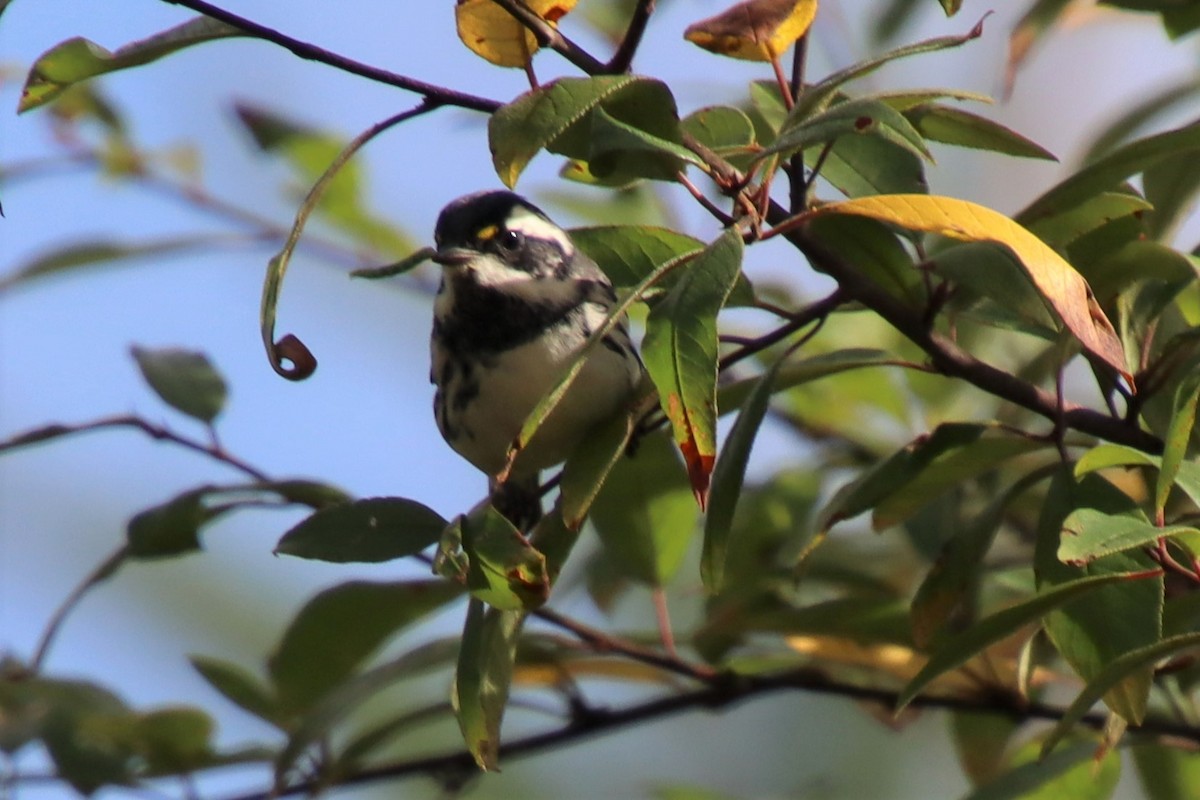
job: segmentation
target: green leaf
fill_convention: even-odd
[[[617,288],[631,288],[640,284],[662,267],[703,250],[706,244],[698,239],[666,228],[643,225],[609,225],[571,229],[569,233],[574,244],[597,263]],[[744,275],[740,275],[728,301],[729,305],[752,305],[755,299],[753,289]],[[680,278],[683,270],[676,270],[664,275],[639,295],[644,298],[652,298],[670,289]]]
[[[486,771],[497,771],[501,723],[507,702],[512,676],[517,640],[525,618],[525,612],[489,608],[480,600],[472,598],[469,605],[456,672],[451,694],[451,701],[468,749],[480,768]]]
[[[530,91],[497,111],[489,120],[489,142],[496,172],[505,185],[512,188],[531,159],[542,149],[586,162],[594,157],[593,112],[599,109],[616,122],[663,141],[679,145],[679,125],[675,102],[667,86],[659,81],[626,75],[586,78],[563,78]],[[592,171],[601,178],[629,172],[631,178],[646,169],[646,159],[602,158],[603,164],[588,164]],[[678,165],[677,156],[664,153],[648,162],[657,164],[659,173],[655,177],[666,177],[671,165]]]
[[[1200,782],[1200,761],[1193,752],[1169,744],[1149,743],[1138,743],[1129,748],[1134,760],[1146,800],[1187,800],[1188,796]]]
[[[105,688],[88,682],[31,677],[21,681],[0,681],[0,708],[4,709],[6,720],[24,720],[41,740],[54,763],[58,777],[82,794],[89,794],[106,785],[132,785],[135,753],[133,732],[137,717],[120,698]]]
[[[672,180],[686,162],[702,167],[705,163],[695,154],[677,142],[650,133],[613,117],[600,107],[591,112],[591,139],[587,164],[592,173],[603,178],[614,174],[663,180]]]
[[[710,106],[698,110],[681,120],[681,130],[720,156],[736,158],[739,154],[743,154],[757,141],[753,123],[743,110],[729,106]]]
[[[780,370],[773,384],[774,391],[781,391],[844,372],[871,367],[889,366],[897,363],[888,351],[865,348],[847,348],[809,357],[805,359],[789,360]],[[718,408],[721,415],[743,406],[759,382],[759,378],[746,378],[722,385],[718,391]]]
[[[803,149],[855,135],[876,136],[897,146],[920,158],[932,160],[923,138],[903,114],[887,104],[873,98],[863,98],[841,102],[792,126],[785,126],[776,141],[759,153],[761,158],[775,153],[786,156]]]
[[[280,156],[296,174],[304,187],[323,181],[319,198],[315,198],[313,209],[326,223],[352,237],[357,246],[366,246],[398,259],[409,256],[416,248],[410,240],[367,206],[365,199],[368,195],[367,174],[360,163],[347,160],[337,163],[348,144],[344,137],[310,127],[262,108],[239,101],[234,108],[237,117],[262,151]],[[337,164],[327,180],[322,178],[332,164]]]
[[[1011,458],[1046,446],[1045,442],[1017,435],[997,425],[970,423],[945,423],[929,434],[920,437],[837,492],[818,517],[818,530],[826,530],[837,522],[873,509],[873,528],[882,530],[905,520],[930,501],[954,486],[989,471]]]
[[[704,241],[666,228],[636,225],[610,225],[570,229],[569,233],[573,243],[592,259],[618,288],[633,287],[667,263],[704,249]]]
[[[1095,135],[1087,151],[1080,159],[1080,163],[1090,163],[1114,149],[1122,141],[1152,120],[1178,106],[1188,104],[1200,91],[1200,77],[1188,76],[1181,81],[1168,86],[1160,91],[1149,94],[1123,109],[1099,134]]]
[[[1010,249],[991,242],[965,242],[953,244],[937,252],[930,260],[931,267],[940,275],[952,281],[955,287],[954,305],[972,309],[1000,309],[1007,314],[998,321],[1044,338],[1053,338],[1061,326],[1057,318]]]
[[[322,591],[306,604],[291,622],[268,662],[268,669],[278,697],[281,710],[288,714],[306,710],[353,674],[386,640],[461,594],[461,588],[444,580],[386,582],[350,581]]]
[[[967,795],[961,800],[1106,800],[1111,797],[1119,780],[1121,760],[1118,752],[1110,750],[1097,763],[1095,741],[1082,741],[1038,761],[1029,749],[1037,743],[1032,743],[1019,753],[1022,763],[1006,772],[995,780]]]
[[[1157,526],[1140,514],[1109,515],[1091,508],[1080,508],[1070,513],[1063,522],[1062,535],[1057,554],[1059,560],[1067,564],[1078,566],[1107,555],[1153,544],[1160,538],[1181,535],[1200,536],[1200,530],[1185,525]]]
[[[665,585],[678,569],[695,526],[697,510],[689,495],[688,479],[675,449],[666,435],[655,432],[642,438],[633,456],[617,461],[593,505],[591,517],[607,552],[619,563],[623,574],[643,583],[655,586]]]
[[[127,525],[128,556],[141,559],[173,557],[200,550],[199,529],[221,512],[210,509],[205,501],[210,491],[207,487],[182,493],[166,503],[142,511],[131,518]]]
[[[256,676],[239,665],[210,657],[195,655],[188,657],[192,667],[219,693],[239,707],[255,716],[272,724],[280,724],[283,714],[270,688]]]
[[[362,710],[366,704],[397,683],[453,662],[458,655],[459,643],[457,638],[443,638],[421,645],[383,664],[347,678],[334,687],[288,726],[289,734],[287,744],[275,759],[276,775],[283,775],[290,771],[298,759],[316,743],[330,740],[336,726]],[[438,704],[442,711],[446,710],[445,704]]]
[[[1042,217],[1032,223],[1028,229],[1052,247],[1063,248],[1073,243],[1082,236],[1097,230],[1116,219],[1141,215],[1153,208],[1152,204],[1136,194],[1116,191],[1105,191],[1097,194],[1055,215]]]
[[[1197,193],[1200,188],[1200,173],[1194,153],[1183,153],[1165,159],[1146,169],[1143,174],[1142,184],[1147,200],[1154,206],[1154,211],[1146,216],[1148,232],[1153,239],[1169,241],[1180,226],[1185,223],[1192,211]]]
[[[572,527],[564,521],[563,502],[558,502],[552,510],[541,518],[530,534],[530,542],[534,548],[544,556],[546,572],[551,584],[556,580],[580,535],[580,526]]]
[[[262,484],[256,488],[276,493],[288,502],[309,506],[314,509],[319,509],[352,502],[353,498],[343,490],[335,486],[321,482],[303,479],[286,479]]]
[[[455,521],[459,528],[463,551],[469,560],[467,587],[473,596],[494,607],[506,610],[519,610],[535,608],[545,603],[549,596],[550,582],[545,557],[537,551],[512,523],[489,504]]]
[[[1019,728],[1019,723],[1003,715],[962,711],[951,714],[951,730],[956,753],[965,774],[976,787],[994,780],[1004,773],[1006,756],[1013,737]]]
[[[592,431],[570,456],[564,466],[559,485],[561,497],[561,519],[569,530],[579,529],[612,468],[625,453],[635,428],[635,420],[633,414],[623,414],[615,416]]]
[[[805,120],[824,109],[836,96],[839,88],[850,81],[866,76],[893,60],[960,46],[982,34],[982,25],[977,25],[965,35],[934,38],[892,50],[875,57],[859,62],[832,74],[820,81],[807,87],[797,96],[788,120],[789,126]]]
[[[1102,193],[1114,190],[1126,179],[1147,169],[1165,158],[1182,153],[1193,153],[1200,148],[1200,122],[1134,141],[1117,149],[1073,174],[1043,194],[1013,219],[1027,227],[1044,218],[1058,215]]]
[[[925,104],[906,110],[905,115],[915,128],[916,133],[926,139],[952,145],[995,152],[1018,157],[1057,161],[1054,155],[1033,141],[998,123],[976,114],[940,104]]]
[[[147,64],[190,46],[222,38],[246,35],[243,31],[206,16],[201,16],[142,40],[136,41],[111,52],[89,40],[79,37],[62,42],[41,55],[34,63],[27,78],[18,107],[18,114],[48,103],[72,85],[106,73]]]
[[[189,772],[211,764],[215,755],[210,745],[215,726],[212,717],[199,709],[183,707],[172,707],[155,710],[141,715],[137,720],[136,733],[139,754],[145,761],[146,769],[150,775],[171,775]]]
[[[956,617],[970,601],[977,590],[985,566],[984,559],[1014,499],[1035,483],[1046,478],[1045,470],[1038,470],[1028,474],[1001,493],[979,514],[947,541],[918,588],[911,604],[910,615],[914,641],[919,647],[926,648],[946,631],[952,630]]]
[[[1101,698],[1118,687],[1121,682],[1153,666],[1159,661],[1179,651],[1200,646],[1200,633],[1193,633],[1164,639],[1150,646],[1125,653],[1108,664],[1092,678],[1067,709],[1043,743],[1042,756],[1051,752],[1054,748]],[[1136,726],[1142,722],[1142,718],[1127,720]]]
[[[1153,645],[1161,639],[1164,581],[1155,563],[1138,551],[1115,553],[1088,563],[1081,568],[1064,565],[1057,557],[1064,520],[1078,509],[1090,508],[1111,515],[1135,513],[1137,506],[1129,497],[1093,472],[1078,481],[1064,468],[1051,482],[1038,523],[1034,562],[1039,592],[1078,581],[1082,575],[1097,576],[1141,572],[1154,577],[1103,587],[1091,593],[1085,601],[1067,604],[1046,617],[1044,626],[1051,641],[1075,671],[1086,681],[1093,679],[1104,667],[1125,653]],[[1105,703],[1125,720],[1141,719],[1147,701],[1152,675],[1148,668],[1125,679],[1106,694]]]
[[[20,284],[91,268],[108,266],[116,262],[149,259],[156,265],[164,263],[163,257],[193,251],[208,251],[235,241],[246,241],[245,236],[235,239],[213,235],[169,237],[133,242],[106,239],[63,245],[40,255],[0,277],[0,293]]]
[[[808,234],[852,263],[871,281],[914,308],[925,301],[925,292],[920,271],[914,263],[912,257],[892,228],[868,217],[840,216],[826,216],[813,219],[808,228]]]
[[[658,390],[661,405],[671,423],[676,441],[683,453],[694,492],[702,508],[705,504],[710,475],[716,456],[716,387],[718,360],[717,313],[724,305],[740,272],[743,246],[740,233],[733,227],[687,264],[686,271],[648,317],[642,351],[646,367]]]
[[[734,515],[742,491],[750,453],[767,410],[774,387],[774,382],[784,361],[780,359],[760,378],[746,400],[738,417],[730,431],[713,471],[713,482],[705,524],[701,566],[701,575],[705,588],[711,593],[718,593],[723,587],[725,564]]]
[[[1161,457],[1153,456],[1127,446],[1109,443],[1104,443],[1093,448],[1079,458],[1074,467],[1074,476],[1079,478],[1088,473],[1117,466],[1149,466],[1157,468],[1161,462]]]
[[[897,712],[903,709],[935,679],[945,673],[956,668],[991,645],[1017,632],[1022,628],[1039,620],[1068,601],[1107,585],[1142,578],[1143,573],[1127,573],[1090,576],[1057,585],[1050,589],[980,620],[966,630],[949,637],[931,655],[928,662],[900,693],[897,702]]]
[[[338,563],[357,562],[381,562],[415,554],[436,543],[447,522],[433,510],[414,500],[384,497],[364,499],[319,510],[287,531],[275,547],[275,553]]]
[[[180,412],[211,425],[224,406],[227,395],[227,386],[224,379],[203,353],[176,348],[148,349],[135,346],[130,350],[145,380],[163,401]]]
[[[1200,377],[1191,376],[1182,382],[1176,391],[1171,419],[1167,433],[1164,439],[1164,450],[1155,490],[1155,508],[1157,519],[1161,522],[1170,491],[1176,480],[1187,451],[1196,418],[1197,405],[1200,400]]]
[[[821,166],[820,176],[843,194],[850,198],[887,194],[928,193],[928,187],[921,159],[908,150],[880,137],[868,136],[845,136],[834,141]],[[817,149],[805,150],[805,164],[811,169],[817,165],[820,155]]]

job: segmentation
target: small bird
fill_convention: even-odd
[[[456,199],[442,210],[435,226],[436,262],[442,266],[442,279],[435,302],[431,344],[431,380],[436,386],[434,409],[437,426],[450,447],[491,478],[492,505],[525,532],[541,517],[539,471],[564,461],[593,428],[631,406],[644,369],[623,324],[615,326],[592,351],[567,393],[517,456],[503,485],[493,479],[505,468],[507,452],[529,414],[558,381],[594,330],[600,327],[617,301],[611,282],[594,261],[576,248],[568,235],[533,204],[509,191],[482,191]]]

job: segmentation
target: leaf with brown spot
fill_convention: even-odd
[[[660,403],[670,421],[675,440],[684,456],[693,490],[701,507],[705,506],[710,476],[716,456],[716,386],[719,354],[716,321],[717,314],[724,305],[740,273],[743,245],[739,232],[732,228],[686,264],[676,282],[649,315],[642,350],[647,369],[658,390]]]
[[[488,61],[503,67],[524,68],[529,64],[539,45],[533,33],[501,6],[490,0],[458,0],[455,10],[457,32],[462,42],[471,50]],[[573,9],[577,0],[526,0],[525,4],[540,17],[553,25]]]
[[[815,17],[818,6],[817,0],[748,0],[733,6],[719,14],[690,25],[684,35],[686,39],[711,52],[744,60],[768,62],[777,58],[807,32]]]
[[[1095,299],[1085,279],[1055,251],[1019,223],[992,209],[967,201],[949,197],[912,194],[896,194],[865,197],[828,205],[818,212],[864,216],[912,230],[928,232],[964,241],[990,241],[1008,248],[1018,260],[1038,293],[1088,352],[1116,370],[1128,380],[1132,379],[1118,335]]]

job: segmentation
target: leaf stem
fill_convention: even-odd
[[[639,0],[632,15],[628,26],[620,44],[612,57],[602,70],[604,74],[619,74],[627,72],[630,68],[634,57],[641,43],[650,18],[655,8],[656,0]]]
[[[240,16],[202,0],[161,0],[167,3],[187,8],[236,28],[248,35],[283,47],[302,59],[315,61],[364,78],[419,94],[438,106],[447,105],[488,113],[495,111],[502,104],[497,101],[429,83],[353,60]]]
[[[74,610],[89,591],[113,575],[124,562],[127,554],[127,547],[124,543],[111,554],[87,575],[84,579],[64,600],[51,617],[40,639],[32,657],[30,668],[35,673],[40,671],[51,646],[67,617]]]
[[[607,66],[601,62],[560,32],[557,28],[531,9],[521,0],[492,0],[529,30],[536,38],[540,46],[548,48],[558,53],[586,74],[591,75],[603,74]]]

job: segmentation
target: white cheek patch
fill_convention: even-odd
[[[505,228],[521,233],[527,238],[554,241],[558,243],[566,257],[571,257],[574,253],[574,245],[564,231],[536,213],[518,205],[511,213],[505,222]]]

